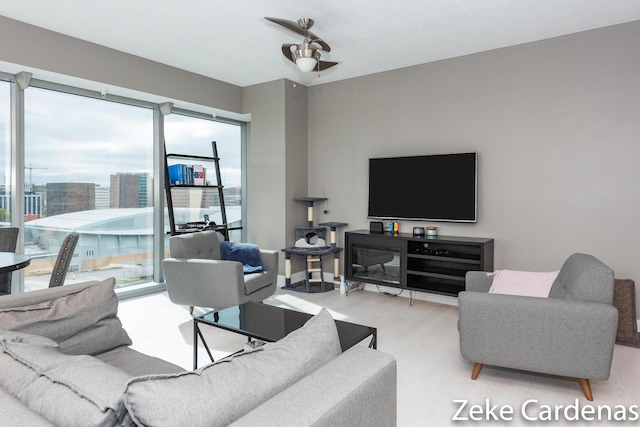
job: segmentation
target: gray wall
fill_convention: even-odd
[[[101,46],[0,16],[0,61],[25,66],[25,71],[29,71],[28,67],[64,75],[142,92],[237,113],[241,111],[242,88],[223,82]],[[43,78],[35,74],[33,78]]]
[[[559,269],[565,258],[573,252],[591,253],[613,267],[618,278],[632,278],[640,284],[640,166],[640,22],[627,24],[324,85],[309,88],[309,192],[330,198],[331,211],[327,219],[349,222],[348,229],[367,228],[368,157],[477,151],[479,155],[479,221],[475,224],[436,223],[442,234],[495,238],[495,268],[549,271]],[[412,182],[418,198],[439,182]],[[427,223],[403,222],[401,231],[411,231],[411,227]]]
[[[306,214],[306,206],[293,201],[294,197],[307,195],[307,88],[300,85],[294,88],[290,81],[282,80],[245,88],[243,99],[244,110],[251,113],[251,122],[249,126],[247,162],[248,198],[247,202],[248,224],[248,242],[259,242],[262,247],[277,250],[293,245],[295,238],[295,226],[305,226]],[[294,271],[300,270],[302,264],[298,262],[294,262]],[[280,267],[284,265],[284,254],[280,253]]]
[[[271,204],[275,201],[280,205],[285,199],[286,166],[285,157],[286,152],[284,123],[285,113],[285,103],[283,82],[271,82],[247,88],[243,93],[243,104],[246,111],[252,111],[252,120],[248,127],[247,170],[248,191],[247,196],[247,220],[249,224],[260,224],[259,228],[248,227],[248,242],[260,242],[268,248],[280,249],[285,228],[285,217],[280,209],[274,209]]]

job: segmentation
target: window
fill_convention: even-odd
[[[10,85],[8,82],[0,81],[0,151],[2,154],[2,159],[0,162],[0,227],[6,227],[10,226],[10,202],[11,164],[10,135],[11,131],[10,106]]]
[[[25,269],[25,291],[47,287],[52,269],[62,241],[68,232],[77,231],[80,236],[66,281],[100,280],[107,277],[116,277],[117,287],[151,281],[153,276],[153,190],[153,111],[149,109],[40,88],[32,86],[25,90],[25,202],[25,250],[32,258],[31,265]]]
[[[165,134],[168,149],[185,154],[212,157],[211,141],[217,141],[228,219],[236,226],[242,227],[243,205],[242,170],[246,124],[197,112],[177,109],[160,121],[160,106],[151,102],[110,95],[104,100],[99,92],[33,79],[17,99],[25,98],[12,110],[12,94],[16,84],[12,75],[0,72],[0,227],[21,226],[19,246],[24,241],[24,251],[32,257],[31,265],[13,277],[25,280],[16,287],[28,291],[47,287],[61,242],[71,230],[81,234],[67,274],[67,283],[115,277],[118,289],[128,287],[126,295],[136,295],[156,288],[153,282],[161,277],[161,272],[153,269],[161,262],[156,257],[168,252],[168,235],[160,233],[161,224],[153,222],[161,217],[155,209],[165,208],[164,200],[154,200],[154,193],[164,185],[152,174],[163,167],[154,163],[154,155],[159,157],[158,137]],[[187,214],[201,216],[206,210],[216,222],[216,197],[202,197],[206,207]],[[11,192],[17,186],[10,181],[15,175],[25,185],[17,190],[17,196],[24,199],[24,206],[11,206]],[[11,123],[24,121],[24,142],[20,132],[16,141],[12,141]],[[241,241],[243,230],[231,234],[231,240]],[[166,207],[164,230],[169,230]],[[11,147],[17,147],[12,159]],[[216,181],[212,171],[209,181]],[[16,157],[21,164],[13,164]]]

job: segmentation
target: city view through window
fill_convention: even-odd
[[[55,260],[63,239],[69,232],[76,231],[80,236],[68,271],[66,283],[116,277],[118,288],[150,282],[153,278],[153,238],[163,238],[166,257],[168,249],[168,235],[154,237],[153,206],[162,206],[165,212],[165,230],[169,230],[165,200],[153,201],[153,109],[33,87],[25,89],[24,110],[25,135],[24,156],[24,193],[25,225],[23,234],[25,251],[33,260],[24,271],[26,291],[47,287]],[[242,214],[241,185],[241,126],[172,113],[164,117],[167,152],[211,156],[211,141],[217,140],[228,221],[240,227]],[[5,154],[0,171],[4,179],[0,192],[0,227],[11,225],[10,216],[10,120],[8,83],[0,81],[0,109],[4,139],[2,147]],[[201,219],[205,212],[214,220],[219,216],[218,199],[204,196],[194,203],[193,197],[173,202],[178,218]]]
[[[7,201],[10,194],[10,176],[11,166],[10,135],[10,85],[8,82],[0,81],[0,152],[2,156],[0,163],[0,195]],[[0,226],[7,226],[10,220],[8,206],[0,205]]]

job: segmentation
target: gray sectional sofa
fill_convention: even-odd
[[[114,291],[114,279],[104,281],[78,284],[0,297],[0,424],[15,426],[216,426],[229,425],[240,426],[259,425],[263,426],[344,425],[388,426],[396,424],[396,361],[388,354],[358,346],[341,354],[335,323],[327,311],[323,310],[303,327],[277,342],[267,344],[260,350],[225,359],[194,371],[188,371],[160,359],[139,353],[131,348],[131,341],[117,316],[117,298]]]

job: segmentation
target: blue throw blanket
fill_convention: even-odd
[[[221,259],[240,262],[243,264],[243,270],[244,274],[256,273],[264,271],[264,269],[260,257],[259,249],[257,245],[248,243],[234,243],[226,241],[221,241]]]

